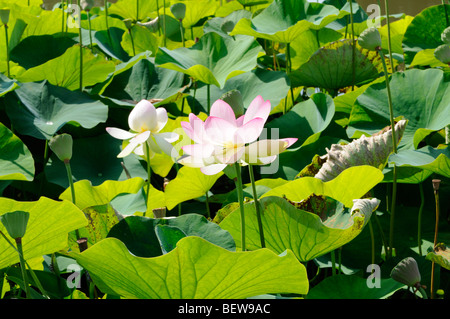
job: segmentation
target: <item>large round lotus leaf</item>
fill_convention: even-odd
[[[68,248],[68,240],[67,233],[87,225],[87,221],[82,211],[70,202],[66,201],[55,201],[42,196],[38,201],[30,202],[21,202],[6,198],[0,198],[0,215],[10,212],[19,211],[25,211],[30,214],[27,226],[26,232],[22,239],[24,256],[27,260],[64,249]],[[3,238],[0,242],[0,269],[19,262],[19,257],[16,250],[12,247]],[[8,236],[4,227],[0,222],[0,231]],[[11,237],[9,241],[14,241]]]
[[[349,14],[345,11],[341,11],[334,6],[317,3],[313,3],[303,0],[274,0],[271,4],[260,13],[251,19],[245,18],[241,19],[236,25],[230,35],[244,34],[277,42],[284,43],[289,43],[295,40],[300,34],[309,29],[319,30],[334,21]]]
[[[331,90],[338,90],[347,87],[352,86],[352,84],[359,85],[376,79],[380,75],[377,67],[381,62],[380,57],[373,52],[365,50],[358,46],[355,52],[355,79],[353,83],[353,50],[350,40],[343,40],[327,44],[312,55],[308,61],[302,65],[296,70],[289,74],[293,86],[300,86],[319,87]]]
[[[122,17],[123,19],[142,20],[146,19],[148,16],[157,11],[157,1],[140,1],[138,2],[134,0],[120,0],[112,4],[111,4],[107,12],[112,15],[116,15]],[[139,14],[138,10],[137,3],[139,3]],[[160,1],[160,7],[162,7],[162,1]]]
[[[131,254],[122,242],[114,238],[107,238],[80,254],[74,253],[69,254],[81,265],[88,270],[95,284],[101,291],[126,298],[154,299],[240,299],[267,293],[286,293],[307,294],[309,286],[305,268],[289,250],[282,258],[267,249],[250,252],[231,252],[196,236],[190,236],[180,240],[175,249],[165,255],[153,258],[147,258],[137,257]]]
[[[18,87],[17,81],[9,79],[9,78],[2,74],[0,74],[0,97],[8,93],[8,92],[12,91]]]
[[[186,6],[185,16],[182,21],[183,27],[187,29],[192,27],[197,24],[200,20],[206,17],[214,15],[218,5],[215,0],[197,0],[195,1],[185,1],[183,2]]]
[[[450,5],[445,5],[447,10],[445,10],[444,5],[438,5],[436,6],[432,6],[425,9],[414,18],[409,25],[403,37],[403,48],[406,64],[410,64],[417,53],[425,49],[434,49],[443,44],[441,38],[441,34],[447,26],[447,20],[446,16],[447,12],[450,12]]]
[[[403,116],[408,122],[398,148],[417,148],[418,144],[430,133],[441,129],[450,124],[450,84],[444,77],[442,70],[434,69],[423,70],[413,69],[404,72],[393,74],[390,79],[394,117]],[[358,137],[362,131],[371,135],[390,125],[390,118],[386,85],[385,81],[368,86],[364,93],[358,97],[353,107],[349,121],[348,136]]]
[[[0,122],[0,180],[25,180],[32,181],[34,178],[35,169],[33,157],[31,153],[24,143],[5,126]]]
[[[67,123],[72,121],[78,123],[85,128],[92,128],[98,124],[106,121],[108,114],[108,107],[100,101],[92,100],[87,94],[76,91],[71,91],[65,88],[54,86],[45,81],[41,82],[22,83],[20,88],[16,89],[13,93],[6,96],[6,111],[8,116],[16,129],[19,133],[41,139],[49,139],[62,127]]]
[[[260,198],[259,203],[262,208],[261,217],[266,247],[279,254],[287,249],[292,251],[300,261],[305,262],[325,254],[349,242],[360,233],[379,203],[378,199],[365,199],[356,201],[352,210],[343,208],[343,204],[325,196],[310,194],[311,195],[298,205],[301,208],[297,208],[292,203],[280,197],[271,196]],[[252,250],[261,248],[259,230],[255,206],[255,202],[245,203],[245,232],[247,243],[247,249]],[[235,240],[237,247],[241,246],[241,235],[240,210],[238,207],[219,224],[222,228],[229,231]]]
[[[155,61],[158,67],[170,69],[187,74],[195,79],[208,84],[213,84],[221,88],[225,85],[226,80],[242,73],[252,70],[257,65],[257,58],[262,49],[260,45],[251,37],[244,36],[232,38],[223,38],[218,34],[212,32],[204,35],[197,44],[189,48],[180,48],[173,50],[169,50],[165,48],[161,48],[157,53]]]
[[[33,82],[46,80],[53,85],[64,87],[71,90],[75,90],[80,88],[80,47],[77,45],[68,49],[64,54],[41,65],[29,69],[18,77],[18,80],[22,82]],[[88,48],[83,48],[83,74],[82,72],[83,87],[91,86],[104,81],[115,68],[113,62],[106,60],[102,55],[94,55]]]
[[[442,267],[448,270],[450,270],[450,251],[449,247],[441,243],[442,244],[437,244],[435,249],[426,255],[426,259],[430,260],[436,263]]]

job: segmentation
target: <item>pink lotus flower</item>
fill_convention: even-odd
[[[293,144],[297,139],[293,138],[257,141],[263,131],[266,122],[271,110],[270,101],[265,101],[260,95],[252,101],[244,115],[236,119],[235,115],[231,106],[222,100],[218,100],[212,105],[210,115],[204,122],[192,113],[189,116],[189,122],[180,122],[186,134],[196,143],[181,147],[186,155],[177,161],[185,166],[200,167],[202,172],[207,175],[213,175],[221,171],[228,165],[239,163],[243,165],[251,164],[262,165],[268,164],[274,161],[277,155]]]
[[[170,156],[174,157],[179,156],[171,143],[175,142],[179,138],[179,134],[167,132],[161,133],[160,132],[166,124],[168,120],[167,111],[163,108],[155,108],[152,103],[146,100],[141,100],[133,109],[130,113],[128,118],[128,122],[131,132],[119,128],[107,127],[106,131],[115,138],[123,140],[129,140],[128,145],[118,154],[118,158],[127,156],[133,152],[138,155],[142,156],[145,154],[144,145],[147,143],[151,158],[157,153],[163,152]]]

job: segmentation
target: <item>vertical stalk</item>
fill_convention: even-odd
[[[68,160],[64,161],[64,162],[66,169],[68,179],[71,191],[72,202],[75,206],[76,204],[76,200],[75,191],[72,174],[71,170],[70,161]],[[80,236],[78,228],[77,230],[76,228],[75,232],[77,240],[78,241],[81,239]]]
[[[433,248],[435,249],[437,245],[438,231],[439,217],[440,213],[439,194],[439,189],[440,183],[441,181],[437,179],[433,179],[432,181],[435,199],[435,207],[436,215],[434,240],[434,244]],[[431,275],[431,285],[430,289],[431,293],[431,299],[434,299],[435,295],[434,281],[435,269],[435,263],[433,260],[432,264]]]
[[[180,31],[182,42],[183,47],[185,47],[184,31],[182,23],[182,19],[179,20],[180,27]]]
[[[91,22],[90,11],[87,11],[88,22],[89,32],[90,47],[91,51],[93,49],[92,32]]]
[[[207,84],[207,109],[209,115],[210,112],[210,84]]]
[[[393,106],[390,88],[389,80],[389,76],[387,70],[384,54],[380,47],[378,51],[380,55],[384,71],[388,98],[390,118],[390,122],[392,131],[392,135],[393,149],[394,153],[397,153],[397,141],[395,127],[394,115]],[[394,230],[395,210],[396,201],[397,181],[397,168],[394,163],[393,170],[392,198],[391,201],[390,226],[389,251],[387,255],[388,257],[392,257],[393,247]]]
[[[79,35],[80,53],[80,73],[79,88],[81,92],[83,89],[83,50],[82,37],[81,18],[81,12],[80,15],[80,24],[78,27],[79,31]],[[77,4],[79,8],[80,6],[80,0],[77,0]]]
[[[147,164],[147,173],[148,179],[146,195],[146,204],[148,207],[149,196],[150,192],[151,180],[151,175],[150,156],[150,151],[148,143],[146,141],[145,145],[145,149]]]
[[[389,9],[388,0],[385,0],[385,9],[388,34],[388,43],[389,59],[391,66],[392,70],[394,70],[392,54],[391,43],[391,33],[390,26]]]
[[[164,16],[163,21],[163,44],[165,48],[167,44],[166,41],[166,11],[165,0],[163,0],[163,18]]]
[[[5,33],[6,49],[7,67],[7,76],[10,77],[10,59],[9,46],[8,31],[8,27],[6,23],[4,25]]]
[[[355,64],[356,50],[355,36],[354,27],[354,20],[353,13],[352,0],[348,0],[350,7],[350,14],[351,26],[352,46],[352,91],[354,91],[356,74],[356,68]]]
[[[107,30],[108,38],[110,42],[111,43],[112,43],[112,39],[109,28],[108,15],[109,17],[108,8],[108,0],[104,0],[105,19],[106,28]]]
[[[136,21],[139,21],[139,0],[136,0]]]
[[[334,276],[336,272],[336,265],[335,250],[334,250],[330,252],[331,257],[332,269],[332,276]]]
[[[65,1],[63,0],[61,2],[62,17],[61,24],[62,27],[61,32],[64,33],[65,29]]]
[[[371,218],[369,221],[369,228],[371,240],[371,264],[375,264],[375,243],[374,232]]]
[[[17,250],[19,254],[21,271],[25,288],[26,295],[27,299],[31,297],[28,282],[28,278],[26,270],[25,260],[23,254],[22,241],[20,237],[15,239],[16,240]]]
[[[211,219],[211,214],[209,204],[209,197],[208,192],[207,190],[205,194],[206,200],[205,200],[207,215],[208,219]]]
[[[261,207],[258,198],[257,194],[256,189],[254,174],[253,169],[253,165],[250,164],[248,167],[249,168],[249,172],[252,188],[256,212],[259,231],[261,246],[261,248],[265,248],[265,242],[261,214]]]
[[[236,187],[240,209],[241,225],[241,243],[242,251],[246,251],[245,229],[245,211],[244,206],[243,191],[242,184],[241,169],[239,163],[235,163],[236,177]]]
[[[423,186],[423,182],[419,183],[420,195],[421,201],[419,209],[418,218],[418,243],[419,255],[422,256],[422,240],[421,236],[422,232],[422,216],[425,202]]]
[[[160,1],[156,0],[156,9],[158,21],[158,26],[161,22],[159,12],[159,2]],[[161,35],[161,28],[158,27],[158,33],[160,37]]]
[[[135,56],[136,55],[134,41],[132,33],[132,27],[128,29],[129,34],[130,36],[132,47],[133,56]]]

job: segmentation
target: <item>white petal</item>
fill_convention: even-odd
[[[153,133],[157,133],[165,126],[168,121],[168,117],[166,109],[162,107],[160,107],[156,109],[156,124],[154,128],[152,130]]]
[[[111,136],[117,139],[124,140],[130,139],[137,135],[136,134],[126,131],[122,129],[110,127],[107,127],[106,130]]]
[[[176,142],[179,138],[180,137],[179,134],[172,132],[164,132],[162,133],[158,133],[158,136],[165,139],[167,142],[172,143]]]
[[[223,170],[228,165],[224,164],[215,164],[207,166],[200,168],[200,170],[206,175],[213,175],[217,174]]]
[[[146,100],[142,100],[136,105],[130,113],[128,120],[129,126],[133,131],[139,132],[146,131],[150,131],[156,126],[157,120],[157,115],[156,110],[152,103]]]
[[[127,156],[132,153],[134,149],[138,146],[138,144],[130,142],[117,156],[118,158],[122,158]]]
[[[173,158],[177,157],[180,155],[178,153],[171,143],[167,142],[164,138],[159,135],[161,134],[153,134],[153,135],[155,139],[156,143],[162,151]]]

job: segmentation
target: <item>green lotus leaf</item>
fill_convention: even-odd
[[[323,181],[329,181],[336,177],[347,168],[354,166],[365,165],[369,165],[382,170],[387,164],[389,156],[394,150],[392,137],[393,131],[390,129],[385,132],[371,137],[362,136],[348,144],[344,145],[338,144],[333,144],[330,150],[327,149],[327,153],[323,158],[324,162],[315,176]],[[398,143],[402,136],[407,124],[404,119],[395,125],[396,142]]]
[[[303,64],[289,75],[293,86],[300,86],[321,87],[330,90],[338,90],[353,85],[353,69],[352,64],[353,50],[350,40],[343,40],[327,44],[314,53],[307,62]],[[378,66],[381,66],[381,61],[379,56],[374,52],[363,49],[357,45],[355,57],[355,78],[354,83],[358,86],[376,79],[379,75]]]
[[[161,238],[156,230],[155,226],[168,226],[177,228],[187,236],[197,236],[203,238],[216,245],[231,251],[236,251],[235,241],[229,233],[221,228],[215,223],[208,221],[203,215],[189,213],[173,218],[151,218],[140,216],[128,216],[122,220],[110,230],[108,237],[113,237],[121,240],[134,255],[142,257],[154,257],[163,254],[162,248],[160,244]],[[176,244],[176,242],[171,243]]]
[[[379,199],[363,199],[355,200],[352,210],[342,208],[343,204],[333,199],[327,199],[323,196],[316,196],[312,193],[304,200],[309,202],[304,206],[314,212],[309,212],[303,209],[296,208],[292,203],[283,198],[272,196],[264,196],[259,202],[262,208],[261,218],[265,239],[266,247],[277,253],[281,253],[287,249],[292,251],[300,261],[305,262],[325,254],[349,242],[359,234],[369,219],[372,213],[378,206]],[[254,201],[244,205],[246,222],[245,226],[247,249],[251,250],[260,248],[260,237]],[[240,209],[238,208],[224,219],[220,224],[223,229],[228,230],[235,240],[237,246],[240,247],[241,243]],[[311,198],[318,198],[311,204]]]
[[[219,299],[223,298],[240,299],[267,293],[288,293],[305,294],[309,291],[305,267],[297,261],[289,250],[284,257],[280,257],[266,249],[253,252],[232,252],[214,245],[199,237],[190,236],[180,240],[175,249],[161,257],[149,258],[137,257],[129,253],[124,244],[115,238],[107,238],[80,254],[70,253],[81,265],[87,269],[97,287],[104,292],[120,296],[124,298],[155,299]]]
[[[389,158],[389,163],[395,163],[400,169],[404,167],[413,167],[422,169],[427,170],[432,172],[446,177],[450,177],[450,150],[448,146],[444,149],[436,149],[430,146],[426,146],[416,150],[401,150],[396,154],[392,154]]]
[[[260,45],[251,37],[222,38],[219,34],[213,33],[207,33],[202,37],[198,43],[189,48],[180,48],[173,50],[162,48],[157,52],[155,61],[158,67],[170,69],[187,74],[195,79],[208,84],[213,84],[223,89],[226,81],[232,77],[251,70],[256,66],[258,54],[263,50]]]
[[[334,179],[328,182],[324,182],[317,178],[311,177],[304,177],[296,179],[273,189],[264,194],[262,198],[269,196],[274,196],[285,197],[292,201],[300,201],[308,197],[313,193],[317,195],[325,195],[341,202],[347,207],[352,207],[354,199],[361,198],[375,186],[382,181],[384,176],[380,170],[371,166],[363,165],[365,166],[357,166],[348,168],[341,173]]]
[[[34,68],[62,55],[71,47],[76,43],[73,39],[66,37],[57,37],[53,35],[41,35],[37,36],[31,36],[24,39],[11,51],[10,56],[11,60],[17,63],[26,69]],[[29,54],[32,50],[33,54]]]
[[[191,28],[195,25],[202,19],[209,16],[213,16],[217,8],[217,4],[215,0],[189,0],[183,2],[186,6],[186,11],[185,16],[182,21],[183,27],[187,29]]]
[[[31,181],[34,179],[35,169],[34,160],[32,154],[24,143],[5,126],[1,122],[0,125],[0,180],[20,180]]]
[[[6,77],[5,75],[1,74],[0,75],[0,97],[14,90],[19,87],[19,86],[15,80],[12,80]]]
[[[402,43],[404,35],[408,27],[414,18],[414,17],[410,16],[406,16],[401,19],[395,21],[391,21],[389,26],[390,30],[391,42],[391,51],[394,53],[403,54],[403,48]],[[389,46],[388,43],[388,29],[387,24],[379,28],[379,31],[381,35],[382,41],[382,48],[387,50]]]
[[[20,16],[16,10],[12,10],[10,14],[10,20],[8,24],[8,47],[10,53],[14,49],[16,45],[20,43],[23,33],[27,26],[27,23]],[[0,44],[2,48],[6,48],[6,41],[5,32],[0,32]],[[0,60],[6,61],[6,50],[0,50]]]
[[[100,49],[106,54],[112,58],[121,61],[128,61],[130,58],[129,54],[122,48],[121,42],[123,38],[126,31],[122,28],[118,27],[111,27],[107,30],[100,30],[93,32],[92,37],[93,39],[93,43],[97,44]],[[124,25],[122,21],[121,24]],[[86,39],[86,37],[83,38]]]
[[[14,211],[24,211],[29,213],[29,217],[26,234],[22,239],[24,256],[27,260],[68,248],[68,242],[67,233],[87,225],[87,221],[82,211],[70,202],[66,201],[55,201],[45,197],[41,197],[38,201],[21,202],[6,198],[0,198],[0,215]],[[15,249],[10,246],[3,238],[0,242],[0,267],[3,268],[19,262],[19,257]],[[4,226],[0,224],[0,230],[7,236],[8,236]],[[10,237],[9,241],[13,241]]]
[[[168,225],[155,225],[155,231],[161,246],[162,252],[164,254],[168,253],[176,247],[176,243],[183,238],[187,236],[182,230],[177,227],[172,226]]]
[[[427,259],[432,261],[436,263],[442,267],[448,270],[450,270],[450,251],[449,247],[441,243],[436,245],[436,248],[432,251],[427,253],[426,258]]]
[[[265,126],[270,130],[279,130],[279,138],[297,137],[300,140],[294,145],[298,146],[308,144],[308,141],[311,141],[317,138],[323,130],[325,130],[330,123],[334,115],[334,103],[332,98],[328,95],[321,93],[317,93],[312,95],[310,99],[296,104],[290,111],[278,118],[273,120]],[[302,127],[301,131],[298,127]]]
[[[276,106],[283,102],[283,101],[289,92],[290,86],[290,81],[285,72],[265,70],[260,68],[253,69],[255,70],[238,75],[227,80],[223,88],[219,88],[215,86],[210,87],[210,101],[214,101],[220,98],[226,93],[232,90],[238,90],[242,96],[244,107],[247,108],[256,96],[261,95],[264,100],[270,100],[272,108],[274,111]],[[207,112],[207,87],[198,85],[195,97],[202,107],[204,112]],[[190,94],[193,95],[192,88]]]
[[[394,117],[403,116],[408,123],[398,147],[408,149],[417,148],[418,144],[430,133],[441,129],[450,124],[450,87],[449,82],[445,80],[443,71],[436,69],[421,70],[412,69],[404,72],[393,74],[390,80]],[[371,135],[389,125],[390,119],[386,85],[384,81],[369,86],[357,99],[349,119],[348,136],[359,138],[361,131]]]
[[[91,128],[102,122],[106,121],[108,113],[108,109],[106,105],[99,101],[92,100],[87,94],[52,85],[45,80],[41,82],[22,83],[20,87],[12,92],[14,93],[6,96],[6,112],[11,121],[18,132],[25,135],[29,135],[39,139],[49,139],[62,127],[67,123],[72,121],[78,123],[85,128]]]
[[[206,175],[201,172],[199,168],[194,168],[183,166],[179,170],[175,179],[171,180],[166,186],[165,190],[166,198],[166,205],[169,210],[173,209],[176,205],[182,202],[204,196],[207,191],[214,185],[218,178],[223,175],[223,172],[213,175]]]
[[[425,49],[434,49],[443,43],[441,38],[441,34],[447,26],[447,20],[446,16],[447,12],[450,12],[450,5],[445,5],[446,9],[445,10],[444,5],[438,5],[436,6],[432,6],[425,9],[417,15],[414,18],[409,25],[403,37],[403,49],[405,58],[405,62],[407,65],[411,63],[417,53]]]
[[[219,34],[224,37],[228,37],[229,29],[233,29],[236,24],[240,19],[245,18],[251,18],[251,12],[247,10],[237,10],[224,17],[215,17],[211,19],[206,22],[203,28],[204,33],[214,32]]]
[[[303,0],[275,0],[259,14],[251,19],[245,18],[241,19],[236,25],[230,35],[244,34],[277,42],[284,43],[291,43],[305,31],[309,29],[319,30],[334,21],[349,14],[345,11],[341,11],[334,6],[317,3],[313,3]]]
[[[306,297],[308,299],[385,299],[401,288],[406,286],[390,278],[385,279],[383,278],[380,279],[380,287],[368,288],[368,279],[366,279],[356,275],[335,275],[337,276],[332,276],[325,279],[316,286],[312,288]]]
[[[22,82],[34,82],[46,80],[53,85],[64,87],[70,90],[74,90],[79,89],[80,85],[80,49],[77,44],[67,50],[64,54],[41,65],[29,69],[18,77],[18,80]],[[83,73],[82,78],[84,87],[91,86],[104,81],[115,68],[113,62],[106,60],[102,55],[95,55],[87,48],[83,48]]]
[[[139,1],[139,12],[138,14],[137,2],[133,0],[120,0],[111,4],[107,12],[112,15],[116,15],[121,17],[124,19],[141,20],[145,19],[153,13],[157,11],[156,1]],[[160,7],[162,7],[162,0],[160,4]]]
[[[111,98],[133,102],[138,102],[143,99],[156,100],[155,105],[162,100],[170,100],[177,96],[182,89],[184,76],[183,74],[172,70],[157,67],[154,63],[154,58],[148,57],[148,52],[137,55],[137,60],[133,59],[118,66],[109,84],[101,91],[104,96]]]
[[[131,29],[131,36],[129,32],[124,32],[121,44],[124,50],[132,57],[133,57],[137,54],[148,51],[152,51],[154,56],[158,48],[158,40],[156,36],[150,31],[146,28],[138,25],[134,25]]]
[[[138,176],[134,178],[121,181],[111,181],[113,180],[106,181],[100,185],[96,186],[92,186],[92,183],[88,180],[84,180],[74,183],[74,187],[76,196],[76,205],[83,210],[88,207],[104,205],[109,203],[118,195],[126,193],[136,193],[141,189],[144,184],[144,180]],[[67,189],[58,197],[63,200],[72,200],[70,189]]]

